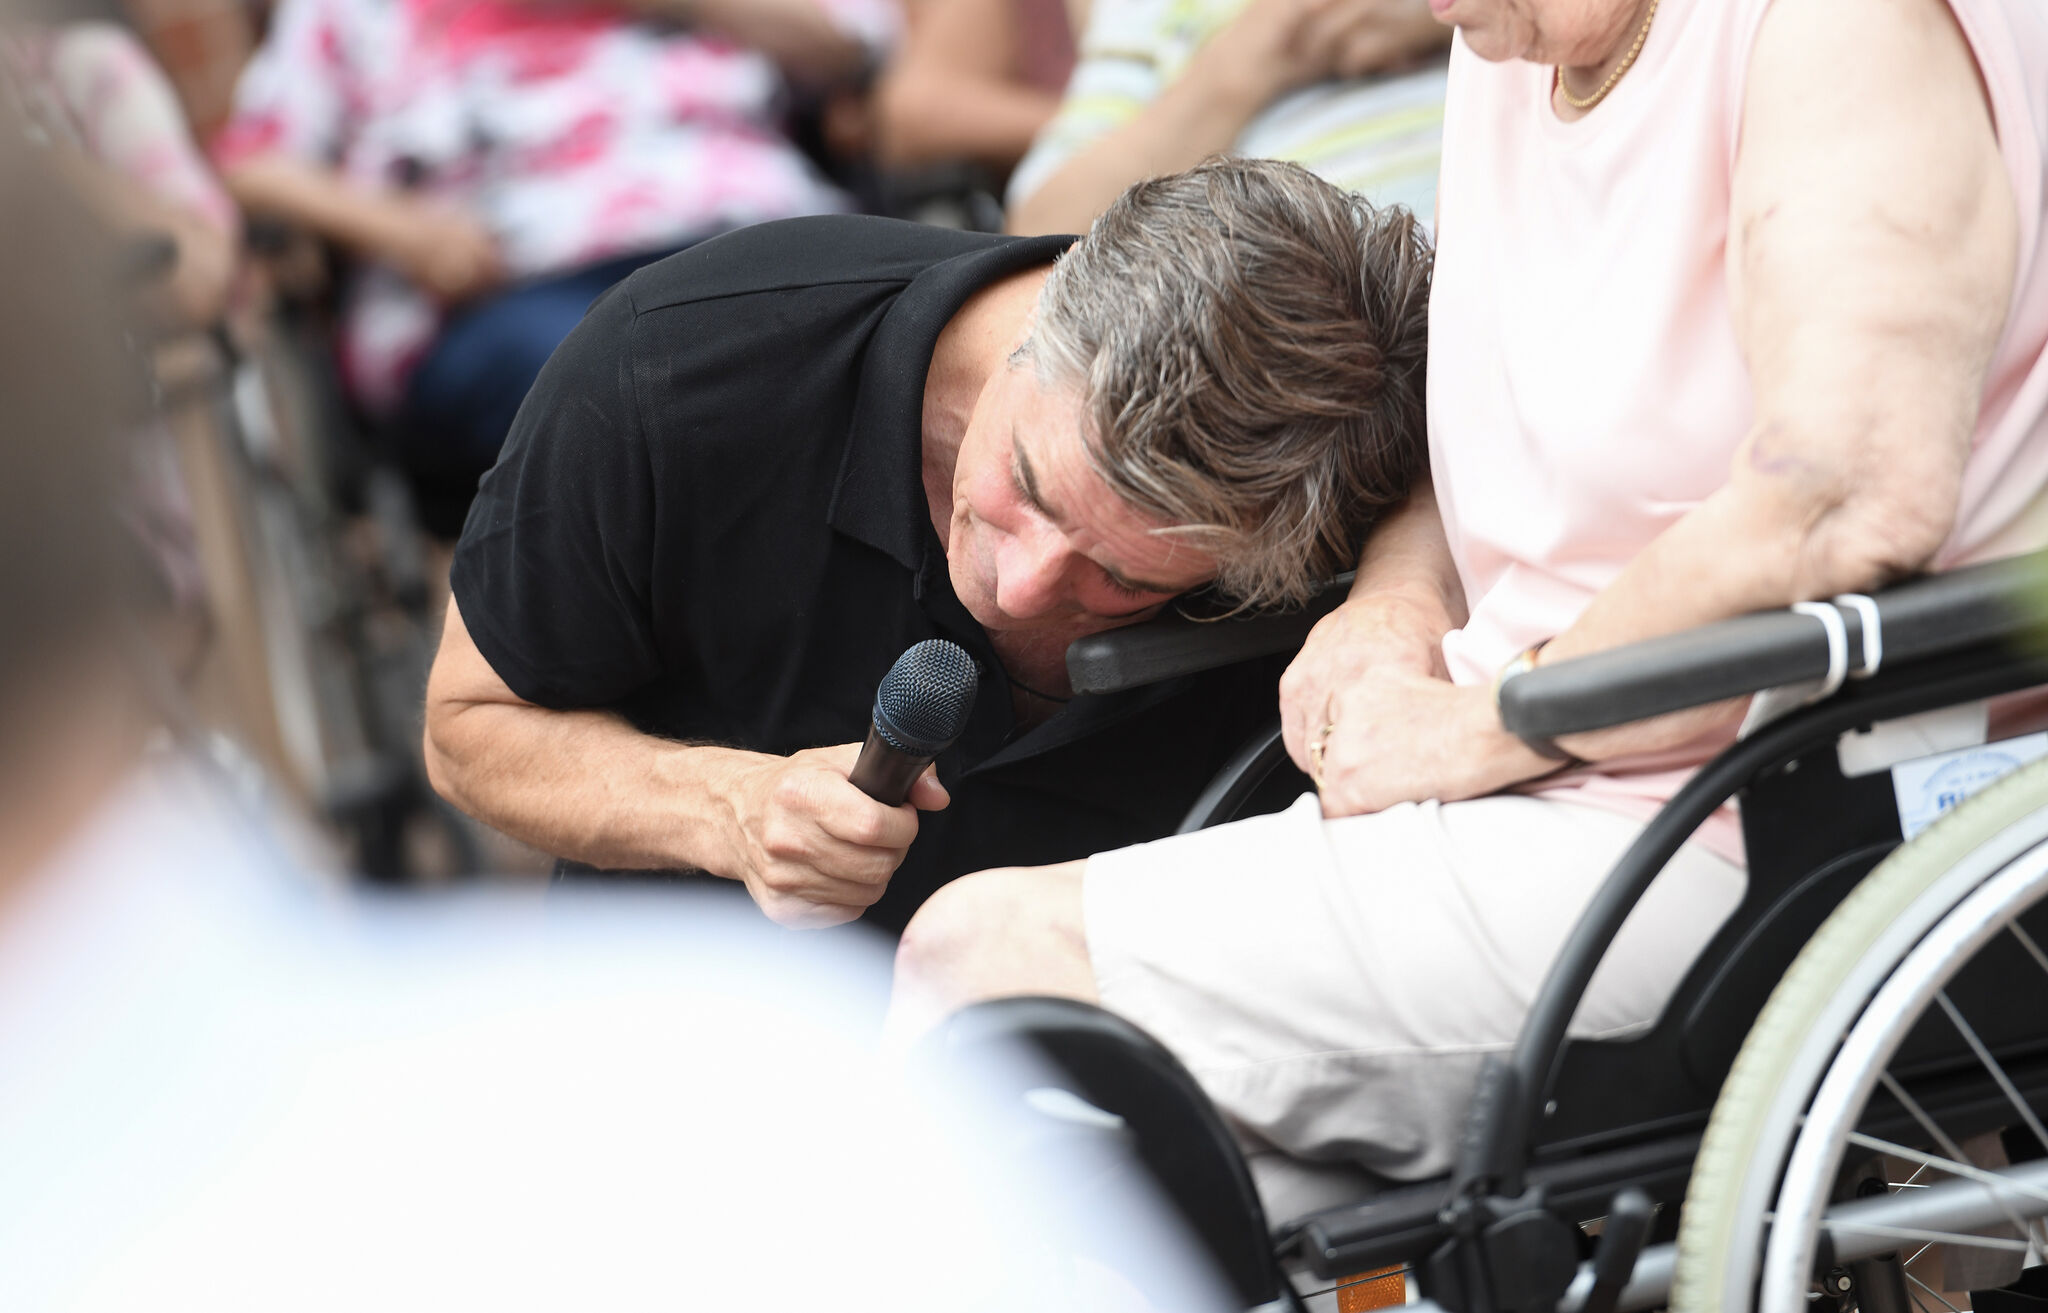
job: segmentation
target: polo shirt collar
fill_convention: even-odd
[[[1077,239],[1070,236],[1011,238],[990,236],[984,246],[936,263],[916,275],[888,308],[868,343],[848,441],[827,518],[833,528],[890,555],[911,572],[922,572],[932,533],[922,478],[922,399],[932,354],[943,328],[974,293],[1010,275],[1050,263]]]

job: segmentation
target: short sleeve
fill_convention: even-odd
[[[544,366],[515,419],[500,459],[481,485],[456,551],[451,585],[465,623],[481,654],[515,694],[534,704],[561,709],[609,705],[662,676],[653,632],[651,590],[655,524],[654,483],[634,387],[633,357],[636,320],[631,294],[621,286],[600,299]]]
[[[212,140],[210,150],[223,169],[251,156],[275,152],[310,161],[336,163],[349,130],[349,106],[365,103],[357,64],[356,33],[351,31],[346,0],[283,0],[275,12],[268,35],[239,78],[229,119]]]
[[[1161,93],[1165,82],[1161,3],[1157,0],[1104,0],[1091,6],[1090,20],[1081,40],[1079,58],[1054,117],[1041,129],[1028,152],[1013,172],[1006,192],[1006,206],[1014,207],[1030,197],[1077,154],[1136,117]]]

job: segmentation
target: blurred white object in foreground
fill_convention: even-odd
[[[1212,1308],[1196,1263],[1146,1223],[1129,1271],[1076,1293],[1074,1265],[1055,1260],[1047,1220],[1065,1206],[1058,1180],[1010,1180],[973,1148],[1004,1138],[971,1095],[911,1088],[868,1047],[889,957],[883,945],[847,936],[796,942],[719,902],[657,897],[358,899],[296,874],[271,825],[247,812],[201,768],[171,760],[138,771],[0,913],[0,1304],[8,1310],[559,1310]]]

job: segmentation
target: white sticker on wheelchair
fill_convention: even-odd
[[[1893,766],[1891,774],[1903,838],[1910,840],[1953,807],[2019,766],[2048,754],[2048,731],[1916,759]]]

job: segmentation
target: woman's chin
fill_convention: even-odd
[[[1527,39],[1517,40],[1517,35],[1502,15],[1482,13],[1473,19],[1461,11],[1453,14],[1450,19],[1456,26],[1460,37],[1473,54],[1485,61],[1497,63],[1528,56],[1530,43]]]

